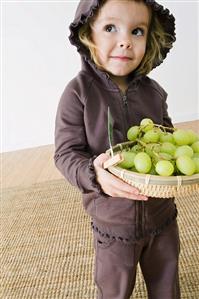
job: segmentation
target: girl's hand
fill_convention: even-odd
[[[111,157],[107,154],[102,153],[94,161],[94,166],[98,183],[99,183],[104,193],[110,196],[115,197],[122,197],[134,200],[146,200],[149,199],[145,196],[139,194],[139,190],[136,188],[123,181],[110,173],[103,168],[103,163]]]

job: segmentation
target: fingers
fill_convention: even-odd
[[[133,200],[137,200],[146,201],[149,199],[146,196],[139,194],[131,192],[131,193],[126,192],[122,192],[119,190],[115,190],[114,192],[110,192],[110,195],[113,197],[120,197],[127,198]]]
[[[134,200],[145,200],[149,199],[145,196],[140,194],[139,190],[111,174],[106,171],[102,170],[102,171],[106,173],[103,174],[103,180],[101,175],[100,177],[100,181],[103,191],[107,194],[113,197],[122,197]]]
[[[108,154],[104,153],[100,154],[94,161],[94,165],[97,167],[101,167],[102,168],[103,167],[103,163],[109,159],[110,157]]]
[[[128,193],[122,193],[124,194],[120,194],[122,195],[118,197],[120,197],[129,198],[127,199],[142,201],[146,201],[149,199],[145,196],[140,194],[136,195],[138,194]]]
[[[120,195],[120,197],[125,197],[130,199],[139,200],[145,200],[149,199],[145,196],[140,194],[140,191],[136,188],[120,180],[119,179],[120,183],[118,183],[117,189],[113,189],[115,190],[114,193],[116,193]]]
[[[102,190],[108,195],[114,197],[122,197],[134,200],[147,200],[149,199],[145,196],[140,194],[140,191],[136,188],[125,182],[107,171],[103,169],[103,163],[110,158],[108,154],[103,153],[98,156],[94,161],[94,165],[97,177],[97,181],[101,186]]]
[[[115,189],[111,189],[110,191],[107,191],[107,194],[113,197],[118,197],[127,198],[133,200],[137,200],[146,201],[149,199],[146,196],[139,194],[131,192],[127,192]]]
[[[113,175],[114,179],[114,184],[116,188],[124,192],[128,193],[139,194],[139,190],[135,187],[134,187],[118,178],[114,176]]]

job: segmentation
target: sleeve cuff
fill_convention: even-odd
[[[94,191],[100,194],[104,194],[104,193],[100,185],[97,181],[96,174],[94,167],[93,161],[95,160],[96,156],[93,156],[93,157],[89,159],[88,168],[89,169],[88,174],[91,186],[93,191]]]

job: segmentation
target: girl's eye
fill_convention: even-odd
[[[140,28],[137,28],[133,30],[132,33],[133,34],[137,36],[143,36],[144,34],[144,30]]]
[[[108,32],[116,32],[116,28],[115,25],[109,24],[111,25],[106,25],[105,27],[105,31]]]

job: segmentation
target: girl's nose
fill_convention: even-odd
[[[119,47],[125,49],[131,49],[132,47],[132,42],[130,40],[126,39],[127,40],[123,40],[119,42]]]

